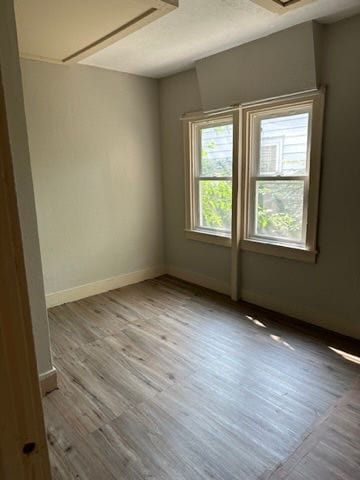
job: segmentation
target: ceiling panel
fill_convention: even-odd
[[[60,63],[75,61],[85,58],[89,55],[129,34],[169,12],[175,8],[177,3],[175,0],[36,0],[15,0],[15,8],[18,33],[19,49],[23,57],[32,58]]]

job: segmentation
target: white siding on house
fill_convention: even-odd
[[[230,123],[226,125],[223,125],[206,128],[201,128],[201,174],[207,176],[231,176],[232,172],[232,151],[233,131],[233,127]]]
[[[260,123],[261,127],[260,158],[260,174],[283,175],[302,175],[306,174],[307,156],[308,133],[309,113],[300,113],[302,114],[289,115],[281,117],[262,119]],[[273,168],[276,164],[276,168],[269,169],[269,165]]]

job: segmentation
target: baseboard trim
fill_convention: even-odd
[[[57,372],[54,366],[51,370],[41,374],[39,376],[40,387],[41,395],[44,396],[56,389],[58,388],[57,379]]]
[[[223,294],[230,295],[230,284],[226,282],[215,279],[215,278],[193,272],[188,270],[184,270],[174,266],[167,266],[167,273],[172,276],[196,285],[198,285]]]
[[[47,308],[49,308],[66,303],[79,300],[84,298],[102,293],[146,280],[160,276],[167,272],[166,266],[160,265],[162,266],[154,266],[142,270],[120,275],[102,280],[72,288],[52,293],[46,295],[46,302]]]

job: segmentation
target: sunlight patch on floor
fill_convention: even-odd
[[[248,315],[246,315],[246,318],[250,320],[256,325],[263,328],[267,328],[262,322],[255,318]]]
[[[279,336],[271,334],[270,337],[275,341],[290,349],[291,350],[295,350],[289,343],[285,341]]]
[[[360,357],[353,355],[343,351],[330,346],[329,345],[329,349],[341,356],[345,359],[354,363],[360,364]]]

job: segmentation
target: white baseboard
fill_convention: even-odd
[[[44,396],[54,390],[57,389],[57,372],[54,366],[52,369],[39,375],[40,388],[42,396]]]
[[[227,282],[221,281],[212,277],[207,276],[193,272],[188,270],[184,270],[177,267],[171,266],[167,266],[167,273],[170,275],[183,280],[209,289],[223,294],[230,295],[230,284]]]
[[[146,269],[125,274],[120,275],[91,283],[82,285],[72,288],[52,293],[46,295],[46,302],[47,308],[49,308],[66,303],[79,300],[91,296],[103,293],[112,290],[136,283],[163,275],[168,271],[165,266],[154,266]]]

